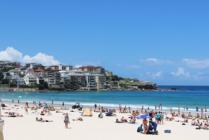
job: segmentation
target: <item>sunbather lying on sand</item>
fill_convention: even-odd
[[[4,113],[9,115],[2,115],[2,117],[23,117],[23,115],[18,114],[20,113],[10,112],[6,112]]]
[[[209,130],[209,127],[207,123],[203,123],[205,124],[201,127],[201,129],[208,130]]]
[[[76,118],[78,119],[73,119],[73,121],[83,121],[83,118],[81,117]]]
[[[116,123],[124,123],[118,119],[116,119]]]
[[[197,126],[196,129],[200,129],[209,130],[209,122],[207,121],[200,122],[199,120],[193,124],[195,125],[193,126]]]
[[[56,110],[56,113],[64,113],[64,112],[60,110]]]
[[[3,108],[7,107],[7,105],[5,104],[1,104],[2,109]]]
[[[116,119],[116,123],[127,123],[128,122],[127,119],[126,120],[123,116],[120,120],[118,119]]]
[[[40,118],[36,117],[36,121],[39,122],[54,122],[51,120],[45,120],[42,118]]]

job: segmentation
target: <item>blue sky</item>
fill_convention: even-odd
[[[122,76],[137,78],[150,81],[154,81],[160,84],[164,84],[209,85],[209,5],[209,1],[205,0],[123,0],[30,0],[19,0],[17,1],[7,0],[0,2],[0,53],[4,54],[0,58],[4,56],[8,47],[12,47],[28,57],[28,59],[33,60],[42,53],[53,56],[56,60],[64,64],[81,65],[91,64],[94,65],[101,65],[114,72]]]

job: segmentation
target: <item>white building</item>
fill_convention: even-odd
[[[39,83],[39,79],[35,74],[31,73],[27,73],[24,77],[25,84],[28,86],[32,86],[40,84]]]
[[[46,77],[47,76],[45,79],[45,80],[48,84],[50,87],[59,86],[61,81],[61,77],[59,72],[57,71],[47,71]]]
[[[81,89],[90,90],[100,90],[105,88],[105,76],[101,74],[96,74],[80,72],[70,71],[72,72],[60,71],[61,79],[65,80],[66,79],[70,80],[74,80],[78,82],[81,87],[80,87]]]
[[[8,79],[10,82],[11,83],[15,83],[18,85],[16,86],[21,86],[25,85],[24,79],[19,75],[22,75],[21,71],[19,70],[21,69],[14,69],[12,70],[8,71],[10,72],[5,72],[4,75],[4,79]]]
[[[68,72],[72,70],[73,68],[73,66],[67,65],[61,65],[60,63],[59,67],[59,71],[68,71]]]

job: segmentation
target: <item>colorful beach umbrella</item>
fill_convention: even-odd
[[[149,114],[145,114],[141,115],[135,117],[138,119],[149,119],[150,118]]]

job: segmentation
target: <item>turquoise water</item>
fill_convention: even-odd
[[[110,106],[118,106],[119,104],[124,105],[139,107],[143,106],[141,105],[148,106],[153,106],[161,104],[165,107],[184,107],[195,108],[196,106],[201,107],[205,107],[205,106],[209,107],[209,90],[182,90],[180,91],[148,91],[142,92],[124,91],[118,92],[114,91],[108,92],[47,92],[43,93],[39,92],[33,92],[29,93],[23,92],[1,92],[0,95],[0,99],[3,101],[9,101],[13,100],[17,101],[18,99],[22,102],[27,101],[46,102],[50,102],[54,99],[54,103],[60,103],[65,102],[65,104],[73,104],[77,102],[79,102],[83,104],[90,105],[95,103]]]

